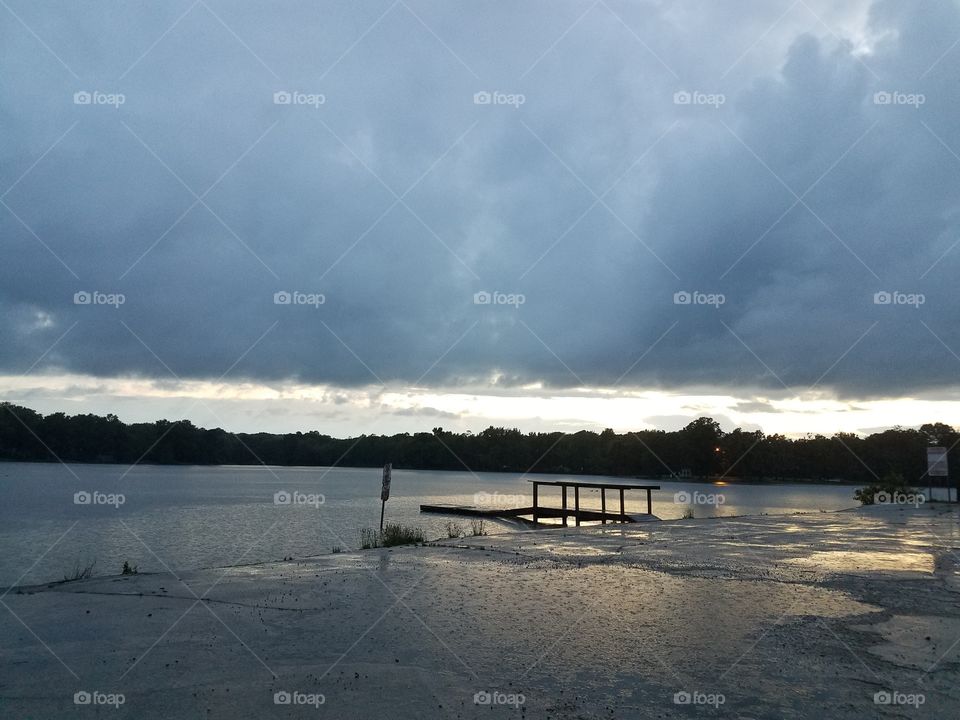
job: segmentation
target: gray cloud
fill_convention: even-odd
[[[960,11],[948,0],[913,6],[882,0],[869,7],[869,53],[837,38],[800,7],[763,35],[786,8],[743,2],[739,11],[693,3],[598,6],[544,54],[586,8],[577,2],[494,12],[436,3],[389,4],[271,9],[252,3],[198,5],[144,55],[187,7],[53,12],[22,2],[10,6],[60,57],[67,69],[9,14],[0,28],[4,79],[0,87],[0,142],[4,262],[0,267],[0,369],[22,373],[47,352],[36,369],[144,377],[294,379],[344,386],[396,381],[449,388],[497,379],[500,384],[751,387],[832,389],[842,396],[904,395],[957,382],[960,325],[952,280],[957,268],[960,149],[956,76]],[[834,11],[825,3],[808,3],[842,36],[868,4]],[[125,94],[121,108],[73,104],[78,89]],[[73,305],[74,292],[97,290],[126,296],[122,306]],[[925,294],[922,307],[873,304],[880,290]],[[674,92],[724,93],[722,107],[674,104]],[[319,107],[273,104],[279,90],[324,94]],[[524,94],[522,106],[473,104],[481,90]],[[879,91],[924,94],[921,107],[874,104]],[[324,294],[323,305],[275,305],[279,290]],[[722,293],[719,307],[674,304],[675,292]],[[475,305],[478,291],[523,294],[523,305]]]

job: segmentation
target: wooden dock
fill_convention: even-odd
[[[533,505],[515,508],[482,507],[463,505],[435,504],[421,504],[420,512],[487,518],[498,518],[515,520],[536,527],[540,525],[540,519],[561,519],[561,526],[567,526],[571,517],[577,527],[583,522],[617,522],[628,523],[656,519],[652,512],[652,490],[659,490],[661,486],[620,483],[555,480],[531,480]],[[646,492],[647,511],[645,515],[632,515],[625,512],[625,494],[626,490],[641,490]],[[540,505],[540,486],[560,487],[561,493],[561,504],[560,508]],[[601,506],[599,510],[582,508],[580,504],[580,489],[600,490]],[[607,512],[607,490],[617,492],[619,501],[619,512]],[[569,488],[573,488],[573,507],[569,506]]]

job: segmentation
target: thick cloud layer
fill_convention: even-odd
[[[956,383],[960,337],[955,278],[960,257],[960,101],[960,8],[951,1],[859,3],[737,3],[525,3],[519,8],[473,3],[189,3],[66,5],[55,10],[12,0],[0,13],[0,229],[4,259],[0,266],[0,371],[59,370],[105,376],[286,379],[344,385],[394,382],[450,387],[488,382],[574,386],[822,387],[844,396],[899,396]],[[120,307],[78,303],[76,292],[122,293]],[[290,304],[275,302],[275,293],[296,292]],[[496,291],[488,305],[474,299]]]

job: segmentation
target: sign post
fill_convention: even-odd
[[[381,496],[382,505],[381,507],[380,530],[382,533],[383,527],[385,504],[389,498],[391,481],[392,466],[391,462],[384,465],[383,474]]]
[[[932,500],[932,493],[933,485],[932,478],[937,477],[949,478],[947,449],[943,447],[927,447],[927,457],[928,467],[927,474],[930,479],[930,494]],[[951,499],[951,490],[949,486],[949,481],[946,481],[947,497],[948,503]]]

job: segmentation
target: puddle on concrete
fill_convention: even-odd
[[[580,544],[563,545],[563,544],[538,545],[537,550],[550,553],[554,555],[569,557],[589,557],[606,556],[616,554],[616,551],[612,548],[590,547]]]
[[[910,572],[926,575],[933,575],[935,568],[935,557],[929,553],[904,551],[890,552],[866,551],[818,551],[806,556],[788,559],[786,562],[827,571],[849,572],[853,571],[874,572]]]
[[[878,612],[882,608],[859,601],[844,591],[805,584],[683,576],[613,563],[586,564],[578,569],[565,564],[536,568],[507,566],[496,556],[465,566],[457,556],[446,557],[450,570],[426,575],[407,602],[455,650],[492,667],[505,662],[533,668],[535,677],[549,676],[576,683],[592,672],[603,682],[613,682],[624,667],[653,676],[663,675],[665,667],[696,675],[706,668],[729,668],[744,654],[765,653],[783,641],[775,626],[806,626],[815,618],[839,620]]]
[[[885,642],[869,648],[869,652],[887,661],[900,666],[926,671],[936,664],[934,668],[957,663],[958,647],[956,642],[960,637],[960,619],[937,616],[911,616],[895,615],[888,621],[873,625],[853,626],[858,630],[879,633]]]

